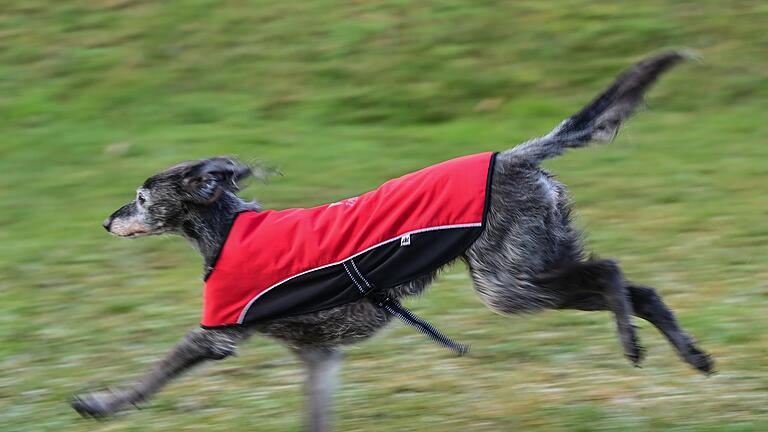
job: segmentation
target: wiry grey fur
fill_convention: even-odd
[[[706,374],[713,371],[713,362],[678,325],[675,318],[655,290],[626,281],[615,261],[586,258],[579,233],[571,224],[570,203],[565,187],[539,166],[540,161],[557,156],[569,148],[582,147],[593,141],[609,141],[642,101],[643,94],[659,75],[687,56],[680,52],[666,52],[646,58],[623,73],[607,90],[544,137],[536,138],[499,154],[494,170],[487,228],[463,255],[480,298],[490,309],[504,315],[551,309],[612,310],[625,354],[634,364],[639,364],[643,354],[630,316],[635,315],[652,322],[668,339],[684,361]],[[329,427],[330,401],[341,360],[340,346],[369,338],[390,321],[391,317],[365,299],[334,308],[296,317],[278,319],[248,327],[192,331],[152,371],[125,387],[75,397],[73,407],[82,415],[103,417],[150,397],[175,376],[206,360],[219,360],[235,353],[237,344],[256,332],[278,339],[292,349],[307,366],[307,430],[322,431]],[[187,238],[202,255],[208,270],[237,212],[260,209],[258,205],[238,198],[239,182],[253,170],[225,157],[179,164],[148,179],[138,191],[137,199],[115,212],[103,225],[114,234],[127,237],[174,232]],[[394,299],[421,293],[435,278],[437,271],[411,283],[387,289]]]

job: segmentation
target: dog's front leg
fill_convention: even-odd
[[[337,385],[338,374],[343,360],[343,354],[340,350],[333,348],[308,348],[297,351],[297,355],[305,364],[307,373],[304,390],[305,394],[305,430],[311,432],[326,432],[330,430],[333,393]]]
[[[115,389],[111,389],[77,396],[72,400],[72,407],[83,416],[104,417],[149,398],[170,381],[192,367],[209,360],[219,360],[235,354],[237,344],[248,337],[249,333],[246,328],[232,327],[212,330],[198,329],[191,332],[164,358],[160,361],[147,373],[132,384]]]

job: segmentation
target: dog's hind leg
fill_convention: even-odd
[[[710,374],[714,372],[714,363],[708,354],[698,348],[692,338],[681,329],[673,313],[666,305],[659,294],[653,288],[631,284],[628,288],[632,302],[636,311],[636,315],[652,323],[668,340],[677,350],[682,359],[703,373]]]
[[[313,432],[325,432],[330,430],[333,393],[337,385],[338,375],[343,359],[343,354],[340,350],[331,348],[314,348],[296,351],[298,356],[304,363],[307,371],[305,386],[305,430]]]
[[[567,293],[576,293],[593,294],[592,298],[600,298],[605,309],[612,311],[614,315],[619,336],[626,357],[636,366],[642,361],[644,353],[631,320],[631,316],[634,314],[633,307],[621,270],[615,262],[608,260],[592,260],[583,262],[575,262],[561,267],[554,273],[541,278],[538,283],[552,292]]]
[[[193,367],[208,360],[219,360],[235,354],[237,343],[247,338],[250,333],[247,329],[235,327],[212,330],[200,329],[191,332],[163,359],[156,364],[153,369],[132,384],[123,387],[76,396],[72,402],[72,406],[80,415],[100,418],[110,415],[124,408],[148,399],[174,378]]]
[[[653,288],[631,284],[627,286],[633,306],[635,315],[649,322],[659,330],[675,349],[683,360],[698,370],[706,374],[714,373],[714,363],[709,355],[697,347],[695,342],[679,325],[673,313],[664,302],[660,295]],[[559,309],[572,309],[592,311],[601,310],[607,310],[607,305],[602,296],[592,293],[582,293],[569,298],[561,305]]]

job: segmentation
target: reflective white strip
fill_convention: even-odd
[[[346,261],[342,264],[342,265],[348,276],[357,287],[361,294],[362,294],[366,291],[364,289],[353,276],[350,271]],[[367,285],[367,281],[365,281],[366,283]]]
[[[243,309],[237,321],[238,324],[242,324],[246,315],[252,304],[262,296],[274,288],[292,279],[314,271],[340,264],[347,260],[358,256],[375,248],[399,239],[405,235],[410,235],[418,233],[446,229],[462,228],[477,227],[482,226],[482,222],[474,223],[450,225],[439,226],[419,229],[397,235],[397,236],[384,241],[372,246],[357,253],[335,262],[307,270],[282,280],[269,287],[251,299]]]
[[[369,282],[362,274],[357,267],[354,261],[354,259],[350,259],[349,261],[351,265],[357,274],[360,278],[365,284],[368,288],[371,288],[371,284]]]

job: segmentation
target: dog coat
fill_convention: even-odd
[[[213,327],[253,323],[327,309],[368,296],[377,304],[435,338],[440,335],[417,325],[417,319],[394,300],[382,297],[382,289],[410,282],[439,268],[462,254],[483,231],[490,195],[491,176],[495,153],[483,153],[450,160],[389,181],[372,191],[359,196],[316,207],[242,212],[237,215],[211,269],[205,277],[202,327]]]

